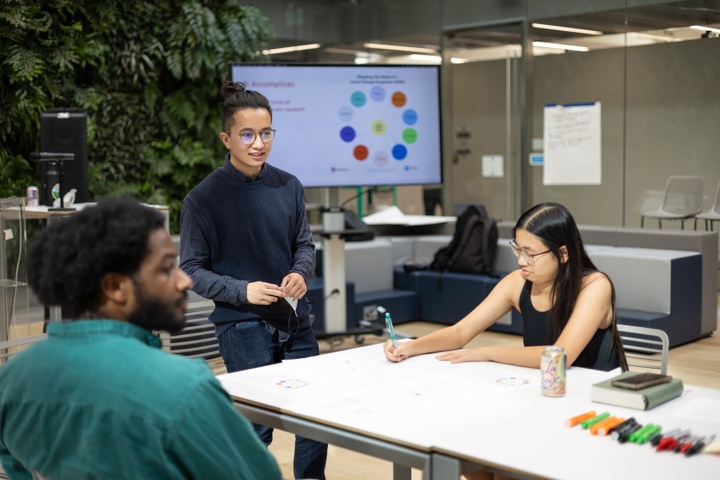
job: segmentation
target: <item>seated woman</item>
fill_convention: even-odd
[[[521,216],[513,230],[511,246],[518,259],[519,269],[507,275],[475,309],[457,323],[415,340],[401,343],[395,349],[389,339],[384,346],[385,357],[390,361],[398,362],[414,355],[443,351],[437,358],[454,363],[477,361],[490,361],[539,368],[542,349],[548,345],[564,346],[568,365],[607,371],[620,367],[628,370],[617,327],[614,287],[610,279],[598,270],[587,255],[577,226],[570,212],[562,205],[555,203],[542,203],[531,208]],[[523,318],[523,347],[492,346],[470,349],[460,349],[512,309],[518,310]],[[483,470],[465,474],[466,480],[505,479],[505,476]]]
[[[620,367],[627,371],[627,365],[617,329],[614,287],[610,279],[597,269],[586,253],[578,228],[570,212],[562,205],[555,203],[542,203],[531,208],[521,216],[513,230],[511,246],[518,259],[519,269],[507,275],[475,309],[457,323],[415,340],[401,343],[394,349],[391,340],[384,344],[385,357],[395,363],[414,355],[443,351],[437,358],[454,363],[477,361],[490,361],[539,368],[543,346],[552,345],[564,347],[569,365],[607,371]],[[469,349],[461,349],[477,335],[493,324],[513,308],[523,316],[523,347],[492,346]]]

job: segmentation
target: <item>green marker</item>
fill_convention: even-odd
[[[661,425],[649,424],[650,428],[646,432],[641,435],[637,435],[634,441],[638,444],[642,445],[655,435],[661,431]]]
[[[582,422],[581,425],[582,429],[586,429],[590,427],[590,426],[603,420],[609,417],[611,413],[607,412],[605,412],[595,417],[588,420]]]
[[[653,424],[649,423],[637,430],[633,432],[628,436],[627,441],[632,443],[636,443],[637,439],[641,436],[645,434],[647,431],[653,427]]]

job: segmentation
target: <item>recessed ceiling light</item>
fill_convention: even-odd
[[[315,49],[320,48],[322,44],[318,43],[314,43],[312,44],[308,44],[292,46],[276,48],[274,49],[263,50],[262,53],[266,55],[270,55],[284,53]]]
[[[535,41],[534,40],[533,46],[553,49],[566,50],[585,52],[589,51],[589,48],[580,46],[564,44]]]
[[[601,35],[604,33],[601,31],[593,30],[561,26],[550,25],[538,23],[533,23],[532,25],[534,28],[550,30],[561,31],[573,33],[585,34],[590,35]]]
[[[424,61],[436,63],[440,63],[442,60],[441,56],[435,55],[416,54],[412,54],[408,57],[413,60]]]
[[[431,48],[414,47],[410,46],[388,44],[372,43],[365,43],[362,45],[366,48],[375,49],[381,49],[399,51],[426,54],[437,54],[437,49]]]

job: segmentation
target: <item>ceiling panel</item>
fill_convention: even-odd
[[[695,0],[666,3],[616,10],[533,20],[541,23],[601,31],[605,36],[600,37],[532,28],[533,41],[576,44],[592,49],[618,47],[648,43],[667,42],[699,38],[703,32],[688,30],[689,25],[710,25],[720,29],[720,0]],[[354,42],[325,42],[319,51],[274,56],[272,61],[312,61],[351,62],[358,54],[382,57],[407,57],[407,55],[396,51],[363,48],[363,43],[367,41],[411,46],[440,48],[442,31],[428,31],[404,35],[392,35],[369,38]],[[452,33],[450,44],[453,55],[478,49],[489,49],[501,52],[503,47],[518,48],[521,40],[521,29],[519,24],[465,30]],[[354,7],[367,16],[370,3],[361,1],[341,2],[346,15]],[[292,44],[292,39],[278,39],[276,45],[281,46]],[[468,54],[469,57],[487,57],[487,55]],[[405,18],[412,24],[412,13]],[[632,34],[643,34],[625,37],[626,32]],[[322,2],[311,0],[315,6]],[[377,28],[367,30],[377,32]]]

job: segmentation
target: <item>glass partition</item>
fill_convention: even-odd
[[[523,65],[522,61],[523,22],[511,22],[460,31],[449,35],[446,43],[450,59],[447,102],[451,123],[445,149],[445,187],[450,193],[449,213],[454,203],[483,203],[491,214],[498,219],[514,219],[525,192],[519,187],[524,174],[521,160],[522,140]]]
[[[716,135],[720,108],[720,0],[667,2],[625,1],[604,2],[527,2],[526,16],[520,21],[446,30],[445,39],[448,76],[450,111],[449,141],[454,144],[445,161],[449,202],[466,201],[485,203],[496,218],[513,219],[526,208],[541,201],[558,201],[568,206],[581,224],[640,226],[640,211],[656,208],[669,175],[703,175],[705,179],[705,209],[710,207],[720,176],[720,136]],[[573,153],[572,143],[588,142],[590,155]],[[546,134],[564,134],[562,142],[547,142]],[[666,228],[681,228],[669,221]]]

